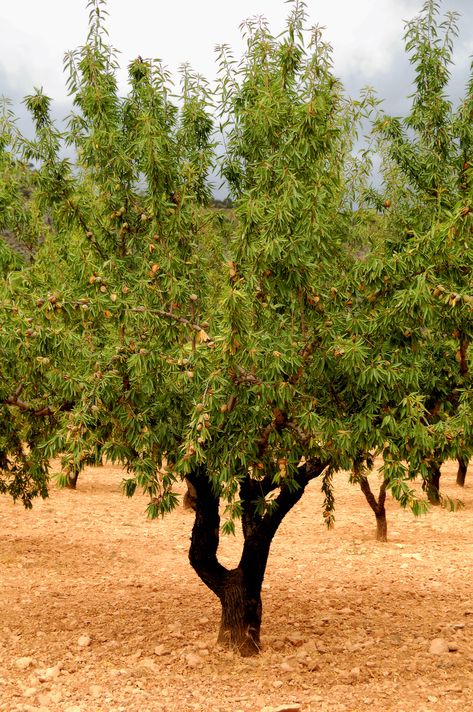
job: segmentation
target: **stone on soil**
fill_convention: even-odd
[[[60,675],[60,670],[59,666],[54,666],[46,669],[45,670],[37,671],[38,678],[40,682],[46,682],[52,680],[56,678]]]
[[[189,667],[194,668],[201,664],[202,663],[202,659],[198,654],[192,653],[188,653],[185,658],[186,662]]]
[[[17,659],[16,658],[15,664],[18,669],[23,670],[27,669],[29,667],[33,664],[33,658],[29,657],[21,657]]]
[[[23,693],[23,696],[29,698],[35,696],[37,692],[37,688],[33,687],[29,687],[31,688],[26,688]]]
[[[298,670],[298,664],[296,660],[290,659],[285,659],[280,665],[281,670],[285,672],[294,672]]]
[[[170,651],[168,649],[165,644],[160,644],[156,646],[154,650],[154,654],[157,656],[161,656],[169,654]]]
[[[77,642],[77,645],[82,648],[84,648],[90,646],[91,642],[91,640],[90,636],[86,635],[81,635],[83,636],[80,636]]]
[[[446,641],[442,638],[436,638],[431,641],[429,651],[431,654],[435,654],[437,655],[447,653],[449,652],[449,647]]]

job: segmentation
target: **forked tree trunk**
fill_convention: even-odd
[[[296,488],[282,486],[276,500],[277,506],[263,515],[257,514],[255,504],[257,497],[267,494],[275,488],[272,476],[256,481],[247,475],[241,483],[240,492],[242,507],[242,524],[244,539],[243,551],[238,567],[232,570],[223,567],[218,561],[217,554],[219,542],[219,497],[207,475],[204,466],[198,466],[187,478],[195,491],[195,517],[189,554],[190,563],[203,582],[218,596],[222,609],[218,642],[222,645],[236,650],[243,656],[256,655],[260,650],[260,636],[262,617],[262,607],[261,590],[272,540],[283,518],[301,497],[308,482],[324,470],[328,463],[310,461],[298,469]]]
[[[360,487],[368,503],[375,514],[376,520],[376,540],[382,542],[387,542],[387,522],[385,506],[386,492],[386,483],[385,479],[381,484],[377,501],[371,490],[369,483],[368,478],[362,475],[359,478]]]
[[[469,459],[465,457],[458,457],[458,468],[456,480],[456,484],[462,487],[465,485],[465,480],[469,463]]]

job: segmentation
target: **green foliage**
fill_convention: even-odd
[[[285,32],[275,37],[261,18],[242,25],[247,51],[238,64],[227,47],[219,48],[219,83],[216,92],[186,65],[177,90],[160,60],[137,58],[128,64],[129,93],[120,97],[116,80],[117,58],[107,39],[105,2],[91,0],[89,33],[85,45],[65,58],[73,111],[63,132],[50,117],[50,100],[38,89],[25,100],[37,129],[33,141],[20,136],[7,104],[0,118],[0,223],[36,251],[32,264],[21,264],[0,241],[1,293],[0,488],[30,506],[32,497],[47,494],[49,460],[61,454],[65,476],[106,459],[126,467],[125,494],[147,493],[149,517],[165,514],[176,506],[175,482],[204,465],[215,491],[226,503],[224,530],[232,534],[235,520],[246,514],[241,501],[241,485],[248,477],[261,493],[252,504],[256,519],[276,516],[276,491],[296,492],[301,486],[301,465],[317,460],[329,465],[322,482],[325,520],[333,524],[332,473],[376,452],[384,454],[384,476],[395,498],[418,514],[426,507],[411,487],[414,476],[429,478],[429,463],[472,451],[468,350],[472,334],[471,81],[465,99],[455,111],[446,95],[456,27],[455,14],[439,23],[437,3],[427,1],[419,17],[407,25],[406,46],[416,73],[411,113],[403,121],[380,114],[375,122],[375,148],[383,158],[383,188],[377,192],[365,185],[369,155],[357,163],[352,154],[360,118],[372,114],[377,103],[369,91],[352,103],[333,74],[331,52],[319,28],[307,32],[305,3],[293,1]],[[229,183],[234,208],[229,215],[211,208],[208,175],[216,166]],[[216,157],[216,116],[226,145],[223,157]],[[75,149],[74,165],[60,153],[64,143]]]
[[[405,41],[415,73],[411,110],[406,118],[393,118],[380,113],[373,126],[377,149],[382,158],[383,186],[378,195],[369,189],[367,196],[378,210],[375,224],[377,234],[355,272],[352,302],[358,304],[361,319],[368,318],[372,342],[381,347],[386,369],[373,371],[370,376],[393,390],[390,398],[386,389],[381,428],[386,471],[395,487],[390,489],[403,505],[412,503],[408,485],[400,487],[397,481],[420,474],[428,486],[434,467],[447,458],[470,455],[472,442],[467,424],[472,415],[459,407],[463,393],[471,388],[469,353],[472,334],[472,291],[471,212],[472,196],[470,176],[471,142],[471,80],[464,99],[456,109],[446,94],[453,54],[453,42],[457,32],[457,14],[450,13],[440,21],[438,3],[428,0],[418,17],[407,24]],[[373,213],[364,211],[366,233],[373,222]],[[402,474],[400,460],[408,461],[408,468]],[[393,380],[393,370],[401,377]]]

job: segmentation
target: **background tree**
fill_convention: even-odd
[[[465,435],[467,426],[455,417],[462,395],[471,388],[469,368],[469,349],[471,341],[471,230],[472,78],[468,83],[465,96],[456,109],[447,94],[458,15],[450,11],[442,21],[439,16],[439,2],[427,0],[419,16],[407,23],[405,37],[407,50],[415,71],[414,89],[410,113],[402,120],[381,113],[374,126],[378,140],[377,149],[383,158],[383,186],[373,197],[375,204],[383,213],[376,242],[369,259],[360,267],[359,278],[369,291],[380,324],[389,334],[387,349],[393,353],[401,349],[411,353],[418,370],[417,390],[424,400],[425,452],[410,447],[406,457],[415,472],[421,471],[430,501],[435,504],[441,501],[439,490],[440,464],[448,457],[458,457],[460,462],[459,483],[463,482],[472,442]]]

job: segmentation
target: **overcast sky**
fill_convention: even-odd
[[[214,45],[226,43],[232,46],[237,56],[243,47],[239,26],[244,19],[259,14],[267,17],[274,32],[281,31],[290,8],[283,0],[170,0],[108,0],[110,43],[121,52],[120,59],[123,69],[120,78],[121,90],[126,91],[126,65],[137,56],[161,58],[175,75],[181,62],[190,62],[194,69],[212,80],[216,74]],[[371,85],[385,102],[384,109],[397,116],[407,109],[407,97],[411,90],[412,73],[403,49],[404,22],[418,13],[424,0],[307,0],[310,23],[325,26],[325,38],[333,44],[335,69],[351,96],[356,96],[363,86]],[[86,0],[0,0],[0,94],[11,98],[22,130],[29,134],[31,125],[20,100],[37,86],[54,99],[53,115],[64,118],[69,110],[63,67],[64,53],[83,44],[86,40],[88,15]],[[463,94],[473,53],[473,0],[442,0],[441,11],[456,10],[461,13],[460,34],[456,44],[455,65],[452,71],[451,94],[456,98]]]
[[[189,61],[196,70],[211,78],[215,75],[214,46],[226,42],[238,51],[242,46],[238,27],[243,19],[253,15],[264,14],[276,32],[282,29],[290,7],[281,0],[240,0],[233,2],[222,0],[108,0],[110,41],[120,51],[123,66],[138,55],[161,58],[174,72],[181,62]],[[366,84],[374,84],[379,92],[387,98],[392,94],[406,94],[408,85],[402,53],[403,22],[419,12],[422,0],[307,0],[311,24],[317,23],[327,27],[325,35],[333,45],[336,72],[352,91]],[[63,102],[66,98],[62,65],[64,53],[84,43],[87,31],[86,0],[0,0],[0,93],[21,96],[31,91],[32,86],[39,85],[56,100]],[[473,0],[442,0],[442,10],[455,9],[462,13],[461,35],[457,43],[457,74],[466,75],[469,55],[473,54]]]

